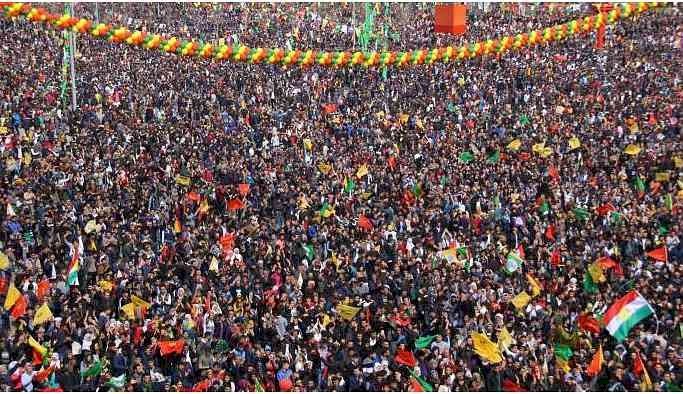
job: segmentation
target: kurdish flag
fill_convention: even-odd
[[[642,320],[653,314],[654,311],[650,304],[636,291],[631,291],[615,302],[606,312],[603,319],[606,328],[610,333],[618,342],[622,342],[628,335],[629,331]]]
[[[74,248],[72,257],[68,265],[67,272],[67,286],[79,285],[78,277],[78,273],[80,269],[80,260],[78,248]]]

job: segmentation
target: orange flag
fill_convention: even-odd
[[[223,251],[224,252],[228,252],[227,251],[232,249],[234,244],[235,237],[235,233],[228,233],[230,234],[223,235],[219,240],[219,242]]]
[[[245,196],[249,193],[250,189],[250,188],[249,184],[244,184],[244,183],[238,185],[238,190],[240,194],[244,197]]]
[[[26,297],[23,294],[15,303],[13,307],[11,312],[11,316],[17,319],[21,317],[25,314],[28,304]]]
[[[159,341],[159,346],[161,357],[169,354],[182,354],[185,342],[183,339],[173,341]]]
[[[394,170],[396,166],[396,159],[394,156],[390,156],[387,161],[388,167],[392,170]]]
[[[229,211],[230,210],[236,210],[243,209],[245,206],[243,202],[241,200],[237,199],[232,199],[227,203]]]
[[[665,246],[662,246],[658,248],[651,251],[647,252],[647,256],[648,256],[655,260],[660,261],[668,261],[668,255],[667,250]]]
[[[37,287],[36,294],[37,297],[40,301],[49,292],[51,285],[48,279],[44,279],[39,283]]]
[[[201,198],[200,194],[194,191],[187,193],[187,198],[192,201],[198,202]]]
[[[604,363],[602,345],[600,345],[587,369],[587,374],[590,376],[594,376],[598,375],[602,368],[603,361]]]
[[[358,226],[367,231],[371,231],[373,227],[373,224],[371,220],[364,215],[361,214],[358,221]]]

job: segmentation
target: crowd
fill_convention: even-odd
[[[595,49],[595,33],[533,48],[456,63],[414,66],[399,70],[308,68],[209,62],[78,36],[76,62],[78,109],[69,109],[70,91],[62,97],[62,34],[20,19],[0,21],[0,157],[0,391],[450,391],[679,391],[683,387],[681,225],[683,198],[681,119],[683,22],[680,5],[669,5],[607,27],[604,47]],[[630,290],[637,290],[655,310],[619,343],[601,324],[606,309]],[[523,17],[495,8],[478,25],[483,36],[496,36],[511,20],[518,31],[554,23],[541,14]],[[239,36],[244,43],[281,45],[276,20],[286,11],[270,14],[270,6],[232,5],[253,20],[270,18],[271,27]],[[334,38],[316,25],[307,25],[306,33],[294,38],[294,46],[334,49]],[[198,31],[207,12],[163,12],[156,15],[170,27],[185,17]],[[483,334],[493,342],[502,360],[480,354],[473,333]],[[423,43],[424,29],[401,29],[399,44]],[[117,14],[144,21],[137,5],[117,4]],[[598,351],[605,360],[592,372]],[[664,258],[652,258],[652,250],[664,251]]]
[[[423,3],[372,3],[367,6],[363,3],[257,3],[250,5],[239,3],[135,3],[122,5],[118,3],[75,3],[74,14],[98,22],[106,23],[188,39],[198,39],[218,43],[221,39],[228,44],[240,43],[252,47],[278,47],[288,49],[311,48],[331,50],[362,50],[362,35],[367,23],[372,32],[367,48],[371,50],[401,50],[416,48],[430,48],[436,45],[449,45],[458,46],[464,43],[528,31],[566,22],[576,17],[596,13],[592,4],[562,4],[561,11],[559,7],[524,4],[488,4],[496,12],[484,12],[476,6],[470,8],[468,16],[468,33],[465,37],[433,33],[434,7]],[[71,8],[60,3],[46,4],[51,11],[61,13]]]

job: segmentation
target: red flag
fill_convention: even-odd
[[[7,292],[9,285],[9,276],[4,272],[0,272],[0,294],[4,294]]]
[[[558,248],[555,248],[552,253],[551,256],[550,261],[552,266],[556,267],[560,265],[561,263],[561,257],[560,252]]]
[[[50,374],[53,372],[53,366],[52,368],[51,366],[46,369],[44,368],[39,371],[34,375],[34,379],[36,382],[41,383],[48,379]]]
[[[585,331],[591,332],[599,334],[601,330],[598,320],[586,313],[582,314],[578,317],[578,324],[579,328]]]
[[[415,197],[413,195],[410,190],[405,190],[403,196],[403,200],[404,204],[408,206],[412,206],[413,205],[415,201]]]
[[[550,165],[550,166],[548,169],[548,173],[552,180],[556,182],[559,182],[560,179],[558,171],[554,165]]]
[[[603,361],[603,355],[602,346],[600,345],[588,367],[586,371],[589,376],[597,376],[602,368]]]
[[[617,265],[616,261],[615,261],[609,257],[601,257],[596,261],[603,270],[612,268],[616,266]]]
[[[371,220],[365,216],[361,214],[358,221],[358,226],[367,231],[371,231],[373,228],[373,224]]]
[[[597,32],[596,39],[595,48],[598,49],[604,48],[605,38],[605,26],[604,24],[599,27],[599,28]]]
[[[38,284],[36,292],[36,295],[39,300],[42,300],[44,296],[48,294],[51,285],[48,279],[44,279]]]
[[[610,203],[606,203],[596,208],[597,213],[601,216],[605,216],[609,214],[610,212],[615,211],[616,211],[616,207],[614,207],[614,205]]]
[[[524,260],[525,258],[525,254],[524,249],[522,245],[523,244],[519,244],[517,248],[518,254],[520,258]]]
[[[668,255],[667,250],[665,246],[662,246],[649,252],[647,252],[647,256],[648,256],[655,260],[660,261],[668,261]]]
[[[245,206],[243,202],[241,200],[237,199],[231,199],[227,204],[229,210],[236,210],[243,209]]]
[[[219,240],[219,243],[221,246],[224,253],[232,249],[234,245],[235,235],[234,233],[224,234]]]
[[[411,322],[410,318],[409,318],[402,314],[395,316],[391,318],[392,321],[396,323],[396,325],[401,326],[399,327],[404,327],[408,326]]]
[[[387,161],[387,164],[388,166],[392,171],[395,170],[396,164],[396,159],[394,156],[390,156]]]
[[[25,314],[28,304],[26,298],[23,294],[15,303],[11,311],[11,316],[17,319],[21,317]]]
[[[38,366],[42,365],[43,361],[43,357],[39,352],[34,349],[32,349],[32,365],[37,366]]]
[[[187,197],[189,200],[197,202],[201,200],[201,198],[200,194],[194,191],[187,193]]]
[[[396,353],[395,360],[398,364],[400,364],[405,365],[411,367],[413,367],[417,365],[417,361],[411,351],[404,350],[400,350]]]
[[[182,354],[185,342],[183,339],[173,341],[161,341],[158,343],[161,356],[164,356],[170,354]]]
[[[638,375],[639,376],[642,374],[645,369],[645,368],[639,353],[636,353],[634,358],[633,369],[634,374]]]
[[[205,302],[204,307],[206,312],[210,312],[211,310],[211,296],[209,292],[205,298]]]
[[[551,240],[555,241],[555,229],[554,225],[551,224],[546,228],[545,235],[549,240]]]
[[[198,383],[193,387],[191,391],[194,392],[206,392],[209,388],[212,380],[206,379]]]
[[[203,170],[202,176],[203,180],[207,182],[208,183],[212,183],[213,181],[213,176],[212,171],[207,168]]]
[[[245,196],[249,193],[250,189],[250,188],[249,184],[245,184],[243,183],[238,185],[238,190],[241,196],[242,194],[243,198]]]
[[[423,388],[422,387],[418,381],[414,378],[411,378],[410,383],[410,391],[413,392],[424,392]]]
[[[524,392],[525,390],[519,385],[508,378],[505,378],[502,383],[502,390],[506,392]]]

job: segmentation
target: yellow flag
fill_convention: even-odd
[[[176,183],[183,186],[189,186],[191,182],[191,181],[190,177],[179,175],[178,175],[175,180],[176,180]]]
[[[208,212],[210,208],[208,202],[208,201],[205,197],[201,202],[199,207],[198,210],[200,213],[204,214],[208,213]]]
[[[213,256],[210,263],[209,270],[211,271],[218,272],[218,261],[216,257],[214,256]]]
[[[518,139],[514,139],[514,140],[510,142],[507,146],[508,149],[513,151],[517,151],[521,146],[522,142]]]
[[[499,334],[498,339],[498,346],[501,352],[508,348],[515,342],[511,335],[505,326],[504,325]]]
[[[310,205],[308,202],[306,197],[304,196],[302,196],[299,201],[299,205],[298,206],[300,210],[302,210],[307,209]]]
[[[588,266],[588,271],[594,283],[601,283],[606,281],[606,277],[605,276],[602,268],[599,264],[595,263],[593,263]]]
[[[581,143],[579,139],[575,136],[573,136],[573,137],[569,139],[569,144],[570,150],[573,150],[579,148],[581,145]]]
[[[500,350],[497,345],[490,340],[486,335],[477,332],[473,332],[469,334],[473,340],[474,350],[479,356],[488,361],[494,364],[498,363],[502,361],[502,356]]]
[[[318,166],[318,168],[322,174],[326,175],[331,171],[332,167],[332,166],[326,163],[320,163]]]
[[[122,306],[120,309],[124,311],[126,315],[129,320],[135,320],[135,309],[136,305],[132,302]]]
[[[313,145],[312,141],[308,138],[304,138],[306,139],[303,139],[303,143],[304,147],[307,151],[311,151],[313,146]]]
[[[13,283],[11,283],[8,289],[4,305],[4,310],[9,310],[16,302],[21,296],[21,294],[17,288],[15,287]]]
[[[31,336],[29,336],[28,342],[29,346],[42,356],[44,357],[47,353],[47,349],[39,343]]]
[[[33,321],[33,326],[37,326],[43,323],[52,319],[53,315],[47,303],[44,303],[41,307],[36,310]]]
[[[350,306],[349,305],[339,304],[336,309],[343,319],[348,320],[352,320],[360,310],[361,308]]]
[[[113,283],[109,281],[106,280],[102,280],[98,282],[98,285],[102,290],[106,292],[110,292],[113,288]]]
[[[536,153],[540,154],[544,151],[545,147],[545,143],[543,142],[541,143],[537,143],[532,146],[532,151]]]
[[[670,172],[668,171],[663,171],[661,172],[657,172],[655,175],[655,180],[659,182],[665,182],[670,180]]]
[[[368,174],[368,170],[367,165],[363,164],[358,169],[356,174],[357,178],[361,178]]]
[[[532,298],[524,291],[520,293],[511,300],[511,302],[515,307],[516,309],[520,310],[524,308],[529,302]]]
[[[150,308],[151,306],[152,305],[148,302],[140,298],[135,295],[132,295],[131,298],[132,303],[136,306],[147,308]]]
[[[323,314],[322,326],[325,327],[327,327],[331,321],[331,319],[329,315],[325,314]]]
[[[399,115],[399,122],[402,124],[406,124],[409,119],[409,115],[403,113]]]
[[[636,155],[640,153],[641,149],[640,147],[634,144],[630,144],[624,149],[624,153],[625,153],[629,155]]]
[[[6,270],[8,267],[9,269],[9,259],[7,255],[4,252],[0,251],[0,270]]]
[[[555,357],[556,361],[556,365],[563,370],[564,373],[568,373],[570,370],[570,368],[567,361],[559,357]]]
[[[97,225],[95,220],[91,220],[89,221],[88,221],[84,229],[87,235],[91,233],[97,229]]]
[[[676,168],[682,168],[683,166],[683,159],[679,157],[674,157],[674,164]]]
[[[541,286],[539,282],[530,274],[527,274],[527,279],[532,288],[532,296],[535,297],[539,295],[541,291]]]

